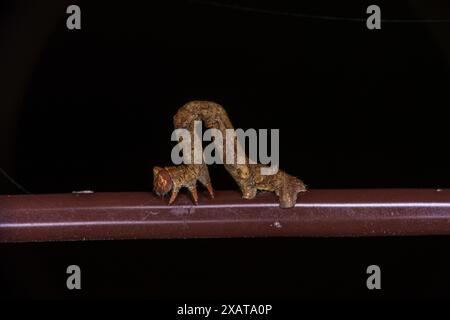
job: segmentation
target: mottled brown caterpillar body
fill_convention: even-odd
[[[298,193],[306,191],[306,187],[301,180],[280,170],[276,174],[270,175],[262,175],[260,169],[266,166],[259,164],[250,164],[247,158],[244,164],[238,164],[236,160],[236,150],[237,142],[235,136],[233,141],[226,141],[226,129],[234,129],[226,112],[222,106],[216,103],[207,101],[191,101],[180,108],[174,118],[174,124],[175,128],[185,128],[194,136],[194,121],[202,121],[207,128],[214,128],[220,130],[223,136],[225,146],[231,142],[235,149],[235,159],[234,164],[224,164],[225,169],[229,172],[238,185],[242,193],[243,198],[247,199],[251,199],[255,197],[258,190],[272,191],[279,197],[280,207],[285,208],[293,207],[295,205]],[[198,180],[208,188],[212,195],[212,190],[206,165],[196,165],[194,164],[168,168],[178,168],[172,170],[169,175],[160,170],[154,170],[154,188],[156,193],[163,194],[173,190],[171,199],[169,203],[173,203],[180,187],[186,187],[192,192],[195,201],[196,196],[194,196],[195,182]],[[208,178],[208,184],[203,183],[205,172]],[[161,178],[162,174],[166,178]]]

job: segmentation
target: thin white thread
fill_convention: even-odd
[[[13,184],[19,189],[25,193],[27,194],[31,194],[31,192],[30,192],[26,189],[20,184],[16,181],[9,175],[8,174],[4,169],[0,167],[0,171],[5,178]]]
[[[265,14],[286,16],[298,18],[320,20],[338,21],[357,22],[366,22],[368,18],[346,17],[328,16],[288,12],[286,11],[278,11],[266,9],[242,6],[230,4],[223,3],[215,1],[190,0],[190,2],[203,5],[207,5],[215,7],[220,7],[235,10],[258,13]],[[380,19],[382,23],[450,23],[450,19]]]

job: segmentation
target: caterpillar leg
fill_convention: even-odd
[[[193,200],[196,205],[198,204],[198,197],[197,190],[195,186],[188,188],[192,196]]]
[[[206,189],[207,189],[209,194],[210,194],[211,198],[214,198],[214,192],[210,181],[204,181],[200,176],[199,181]]]
[[[179,189],[174,188],[172,191],[171,196],[169,201],[169,205],[170,205],[176,200],[178,193]]]
[[[203,186],[207,188],[209,195],[210,193],[211,198],[214,198],[214,193],[210,179],[209,172],[206,166],[204,166],[200,175],[199,176],[198,180]]]
[[[214,199],[214,193],[211,183],[206,184],[205,186],[207,189],[212,199],[213,197]]]

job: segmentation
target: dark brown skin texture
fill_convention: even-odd
[[[298,192],[306,192],[306,186],[301,180],[280,170],[276,174],[270,175],[262,175],[260,171],[261,167],[267,167],[260,164],[250,164],[246,157],[246,164],[236,164],[237,152],[236,148],[237,144],[236,138],[231,141],[227,141],[225,129],[234,129],[226,112],[222,106],[216,103],[208,101],[191,101],[182,106],[174,117],[174,127],[188,129],[194,136],[194,120],[202,121],[207,128],[214,128],[222,131],[224,146],[231,142],[235,148],[235,164],[224,164],[225,169],[229,172],[238,185],[245,199],[251,199],[255,197],[258,190],[270,191],[274,192],[279,197],[280,207],[285,208],[289,208],[295,206]],[[165,167],[162,172],[159,167],[155,167],[154,172],[154,189],[157,194],[164,194],[172,190],[172,194],[169,204],[174,202],[178,192],[181,187],[186,187],[191,191],[195,203],[197,203],[197,197],[195,188],[195,184],[197,180],[207,187],[212,196],[212,189],[206,165],[196,165],[182,165],[175,167]],[[224,147],[224,160],[226,158],[226,147]]]

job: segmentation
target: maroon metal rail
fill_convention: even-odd
[[[186,194],[181,194],[175,205],[167,206],[167,199],[161,199],[150,193],[113,193],[29,195],[0,196],[0,242],[52,241],[108,239],[138,239],[216,237],[333,236],[392,236],[415,235],[450,235],[450,189],[438,190],[396,189],[360,190],[312,190],[300,195],[296,207],[289,209],[280,209],[275,196],[270,193],[262,193],[252,200],[242,200],[238,192],[225,191],[217,192],[215,199],[210,199],[205,195],[201,196],[199,205],[194,207]]]

